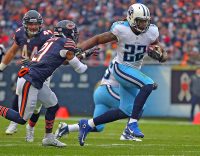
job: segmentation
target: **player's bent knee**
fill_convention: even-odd
[[[19,118],[17,123],[22,125],[26,124],[27,121],[23,120],[25,119]]]
[[[153,90],[156,90],[158,88],[158,84],[157,83],[153,83]]]
[[[52,112],[57,112],[57,111],[59,108],[59,104],[56,104],[55,106],[47,108],[47,111]]]
[[[152,84],[148,84],[143,86],[141,89],[142,90],[145,92],[151,92],[151,91],[156,89],[157,87],[158,86],[154,83]]]

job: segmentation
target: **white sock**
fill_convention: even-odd
[[[45,138],[50,138],[55,135],[52,133],[45,133]]]
[[[79,125],[78,124],[74,124],[72,125],[68,125],[68,128],[69,132],[75,132],[79,131]]]
[[[129,123],[137,122],[139,120],[131,118],[129,119]]]
[[[35,127],[31,127],[28,123],[27,125],[28,129],[29,129],[33,130],[34,128]]]
[[[95,127],[95,125],[93,119],[89,119],[88,122],[89,126],[93,128]]]

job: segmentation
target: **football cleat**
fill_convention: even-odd
[[[83,119],[81,120],[80,120],[78,124],[79,126],[79,137],[78,135],[79,144],[82,146],[84,146],[85,140],[87,135],[92,129],[93,128],[89,126],[88,121],[89,120]]]
[[[26,126],[26,136],[25,141],[29,142],[33,142],[34,140],[34,127],[30,127],[28,123]]]
[[[67,134],[69,134],[68,124],[64,123],[65,122],[60,122],[58,128],[55,133],[55,138],[57,138],[58,139]]]
[[[144,136],[144,135],[141,131],[138,126],[138,123],[136,122],[131,122],[133,123],[128,123],[126,128],[125,131],[126,133],[135,137],[143,138]]]
[[[17,126],[18,124],[12,121],[11,121],[8,127],[5,132],[7,135],[11,135],[17,132]]]
[[[126,140],[131,141],[139,141],[137,142],[141,141],[142,141],[142,140],[131,135],[126,133],[126,131],[124,131],[121,136],[120,139],[122,141],[128,141]]]
[[[66,144],[61,142],[55,138],[56,137],[52,134],[53,135],[49,137],[45,137],[42,141],[42,145],[45,146],[49,146],[62,147],[66,147]]]

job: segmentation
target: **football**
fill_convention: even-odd
[[[158,45],[150,45],[147,49],[148,56],[149,56],[154,59],[160,61],[162,59],[163,53],[163,49]]]
[[[155,44],[156,45],[152,45],[148,46],[147,52],[150,53],[151,52],[155,52],[156,51],[158,53],[162,54],[162,50],[163,51],[161,47],[160,46]]]

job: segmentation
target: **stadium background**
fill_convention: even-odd
[[[146,58],[142,70],[154,79],[159,85],[158,90],[153,93],[147,102],[144,116],[153,116],[160,117],[162,116],[189,117],[190,109],[190,99],[185,96],[181,99],[179,95],[184,89],[183,84],[189,85],[190,77],[199,63],[200,41],[200,2],[195,0],[160,0],[158,1],[146,0],[137,2],[142,2],[149,7],[151,12],[152,22],[158,26],[160,31],[160,41],[168,51],[169,57],[169,61],[163,65],[159,65],[153,60]],[[79,42],[83,41],[96,34],[108,31],[112,23],[117,20],[123,20],[126,16],[127,7],[137,1],[133,0],[80,0],[37,0],[33,1],[27,0],[0,0],[0,44],[2,44],[8,49],[12,43],[12,36],[15,29],[21,26],[21,20],[25,12],[30,9],[36,9],[42,14],[44,21],[44,27],[52,30],[54,24],[60,20],[67,19],[73,20],[79,26],[80,35]],[[84,115],[92,115],[94,106],[93,104],[92,95],[95,85],[102,77],[106,67],[115,54],[113,51],[116,47],[115,43],[100,46],[102,51],[98,57],[93,57],[87,60],[87,63],[90,67],[86,73],[81,75],[75,74],[70,67],[62,67],[54,73],[51,85],[58,97],[60,104],[67,107],[71,116]],[[16,59],[8,68],[4,73],[0,73],[0,101],[7,105],[11,105],[13,93],[11,87],[15,81],[15,77],[18,67],[16,63],[18,56]],[[181,81],[186,76],[185,81]],[[186,91],[190,91],[188,87]]]

